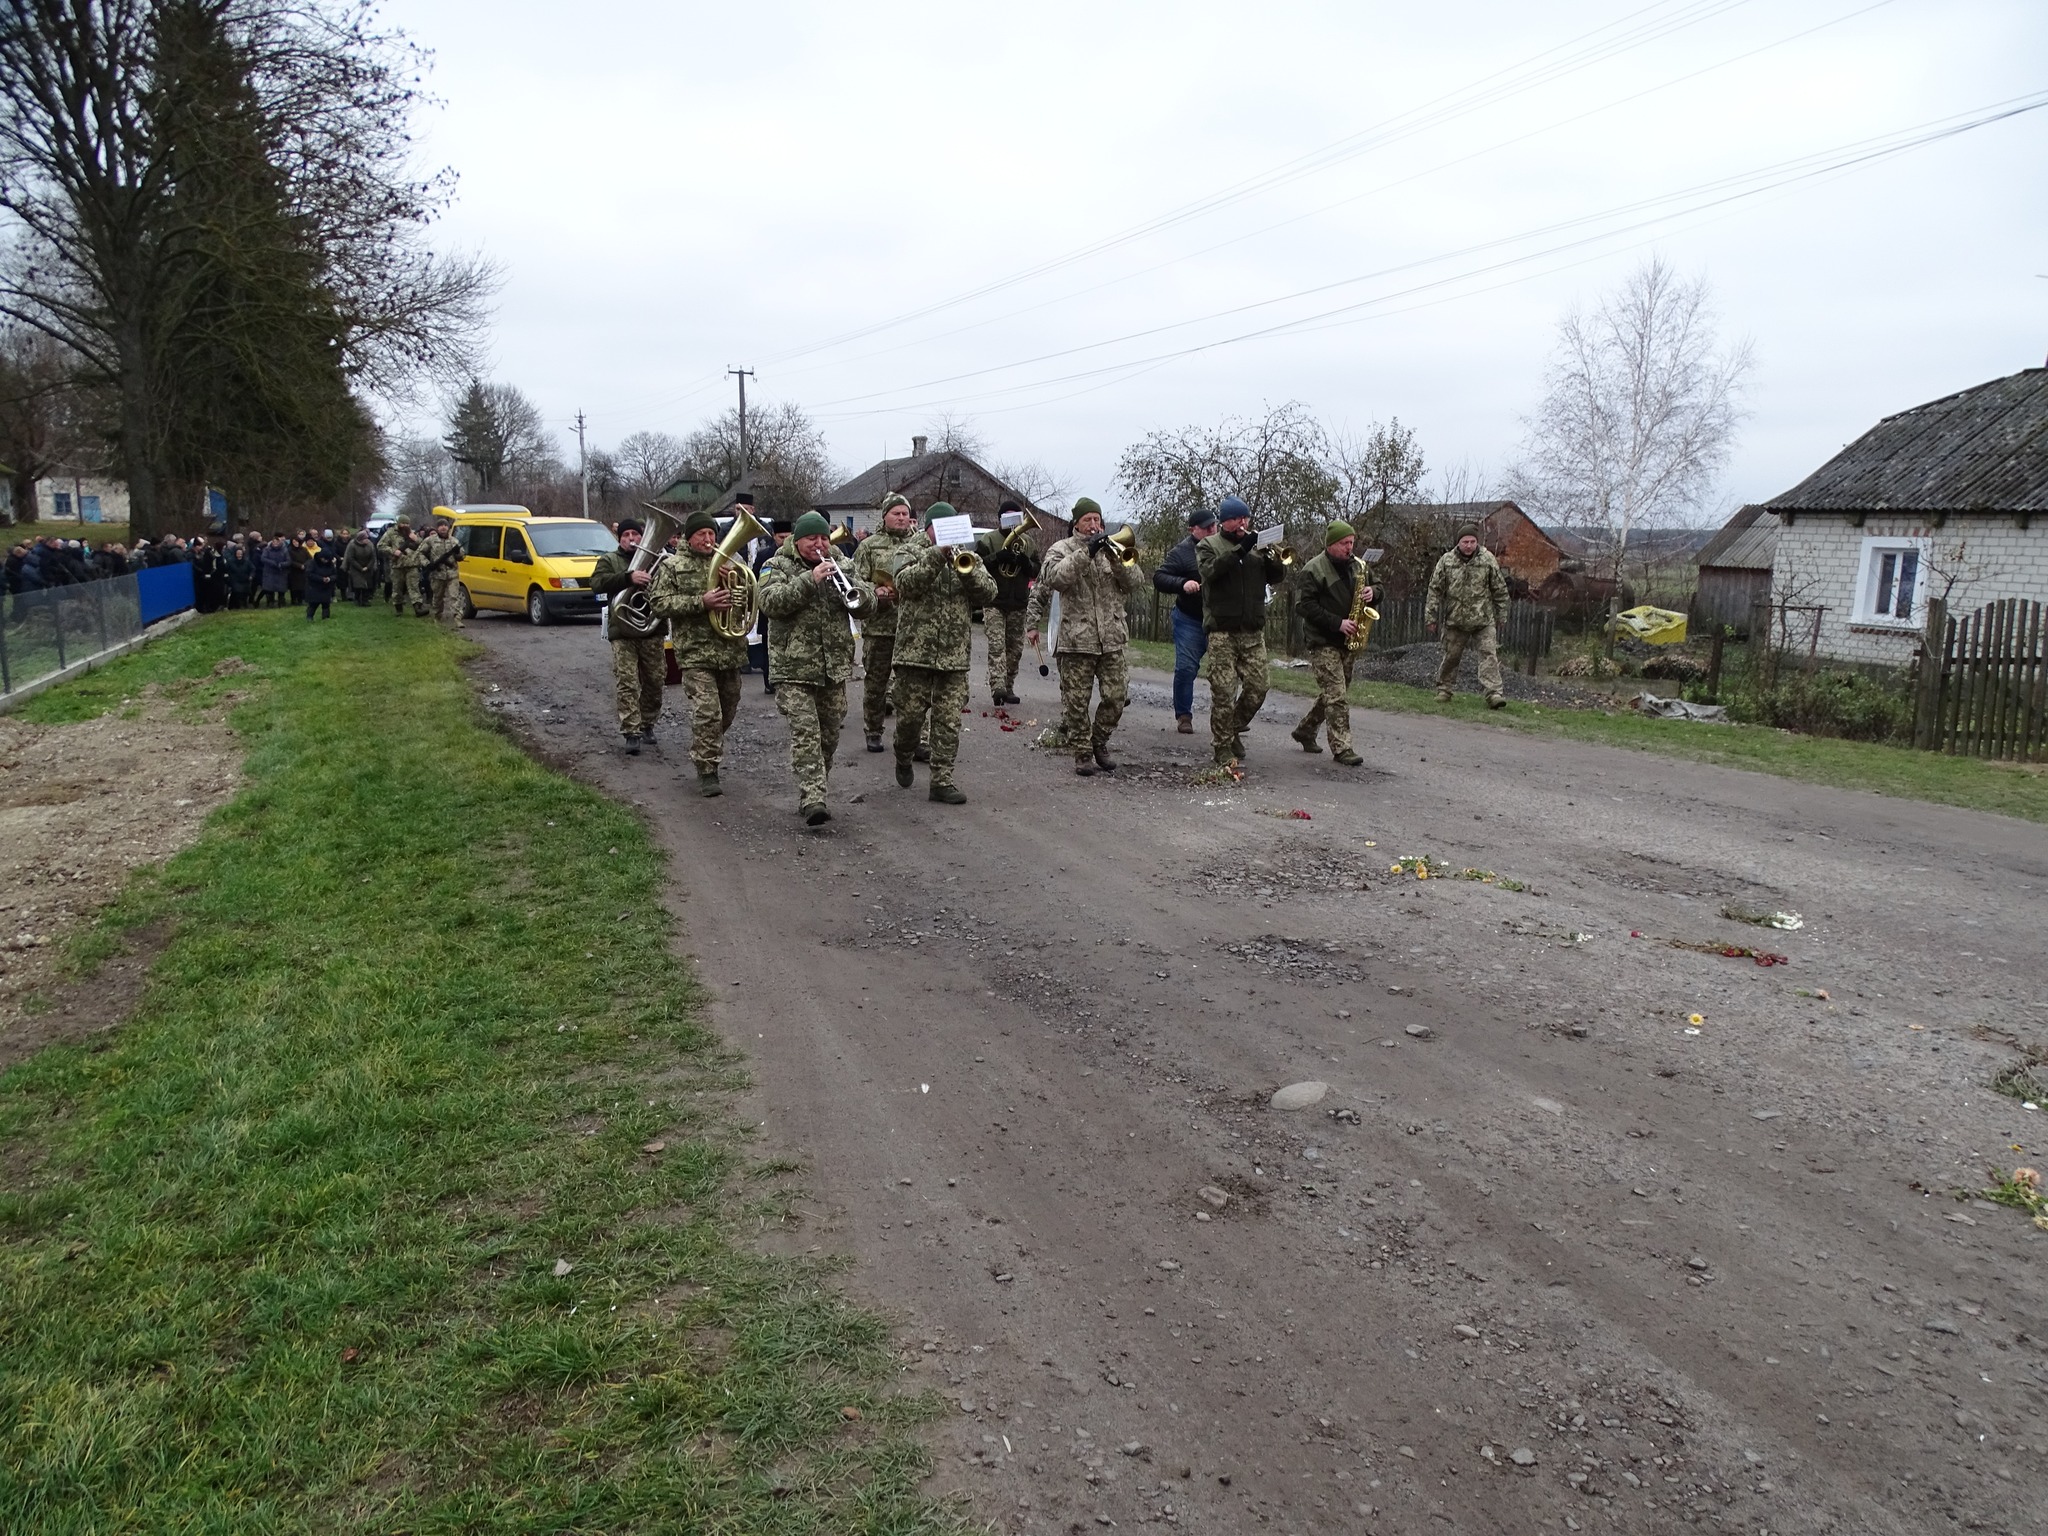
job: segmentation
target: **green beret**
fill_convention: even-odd
[[[936,501],[929,505],[924,514],[924,525],[928,528],[936,518],[957,515],[956,510],[950,503],[943,501]]]
[[[1084,496],[1076,500],[1071,510],[1070,521],[1076,523],[1086,514],[1102,515],[1101,506],[1092,498]]]
[[[716,518],[709,512],[701,509],[691,513],[684,521],[683,532],[686,539],[698,532],[707,529],[715,532],[717,528]]]
[[[1325,541],[1326,547],[1334,545],[1345,539],[1355,537],[1355,529],[1346,521],[1339,519],[1331,522],[1326,530]]]
[[[830,534],[830,525],[824,516],[815,511],[809,511],[796,518],[792,533],[795,538],[804,538]]]

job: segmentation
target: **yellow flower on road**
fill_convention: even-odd
[[[1689,1023],[1695,1026],[1703,1025],[1705,1021],[1704,1015],[1696,1012],[1688,1016]]]

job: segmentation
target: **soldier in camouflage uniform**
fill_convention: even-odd
[[[906,497],[893,493],[883,499],[880,528],[862,542],[854,558],[853,572],[875,589],[879,606],[862,627],[863,719],[866,749],[877,754],[883,750],[881,735],[888,705],[897,622],[897,608],[893,585],[893,567],[926,542],[912,529],[913,517]]]
[[[673,651],[692,711],[692,758],[697,771],[700,793],[708,798],[723,794],[719,776],[723,739],[736,716],[741,696],[741,670],[746,661],[745,637],[726,637],[713,628],[712,614],[731,612],[734,596],[726,586],[709,587],[710,568],[718,540],[717,523],[707,511],[693,512],[684,524],[684,548],[660,564],[648,589],[652,613],[671,622]]]
[[[450,523],[444,519],[438,521],[432,534],[420,541],[414,554],[418,570],[417,581],[425,587],[430,610],[444,628],[462,628],[462,599],[458,568],[463,549],[452,536]]]
[[[1247,756],[1242,734],[1262,705],[1270,686],[1264,632],[1268,588],[1282,585],[1289,575],[1276,550],[1259,547],[1250,526],[1251,512],[1246,503],[1234,495],[1224,497],[1217,510],[1218,531],[1198,542],[1197,554],[1208,643],[1213,756],[1220,766]]]
[[[605,629],[610,645],[615,685],[615,700],[624,749],[628,755],[638,755],[642,743],[656,744],[655,728],[662,708],[665,679],[663,624],[646,636],[630,633],[623,624],[614,622],[608,611]],[[651,571],[630,569],[643,537],[643,526],[637,519],[621,519],[616,528],[618,547],[598,558],[591,577],[592,590],[610,605],[626,592],[651,585]]]
[[[1356,653],[1351,646],[1358,627],[1350,616],[1358,594],[1354,562],[1355,536],[1351,524],[1337,519],[1326,530],[1324,551],[1306,563],[1296,577],[1296,608],[1303,621],[1308,661],[1318,684],[1318,699],[1291,733],[1306,752],[1319,753],[1318,730],[1326,723],[1334,761],[1351,768],[1364,762],[1352,746],[1348,694]],[[1361,596],[1370,604],[1375,591],[1368,585]]]
[[[799,809],[807,825],[816,826],[831,820],[826,798],[830,772],[846,710],[846,684],[852,669],[856,621],[874,612],[874,589],[831,549],[827,519],[814,511],[797,518],[792,535],[761,569],[758,593],[761,610],[770,618],[771,669],[776,679],[775,701],[789,724],[791,765],[799,793]],[[851,610],[827,579],[827,566],[835,566],[851,579],[856,598]]]
[[[1459,665],[1468,647],[1478,651],[1478,678],[1489,708],[1505,708],[1504,683],[1498,655],[1497,626],[1506,622],[1511,603],[1507,583],[1492,553],[1481,545],[1478,526],[1469,522],[1458,528],[1456,546],[1440,558],[1429,581],[1424,617],[1430,634],[1443,630],[1442,660],[1437,679],[1437,700],[1450,703]]]
[[[417,606],[419,598],[415,568],[412,555],[413,539],[410,517],[400,516],[379,540],[378,551],[384,556],[395,615],[402,615],[409,600]]]
[[[930,800],[960,805],[967,799],[952,781],[959,739],[959,718],[967,699],[967,674],[971,653],[971,607],[991,605],[996,595],[996,583],[970,545],[954,549],[931,546],[901,563],[895,575],[900,607],[894,660],[897,716],[895,733],[896,779],[906,789],[913,783],[913,759],[923,725],[929,719]],[[956,515],[950,503],[934,502],[925,512],[927,530],[935,519]],[[972,564],[964,575],[953,567],[954,555],[964,551]]]
[[[1061,596],[1062,620],[1055,644],[1063,708],[1062,734],[1074,755],[1074,773],[1084,777],[1117,769],[1107,747],[1128,700],[1126,599],[1143,575],[1135,562],[1125,562],[1109,543],[1100,507],[1092,498],[1077,499],[1071,514],[1072,535],[1048,549],[1039,588]],[[1099,687],[1100,700],[1090,718],[1091,697]]]
[[[1021,525],[1024,512],[1014,500],[1005,500],[999,509],[999,527],[978,538],[978,550],[998,586],[994,607],[984,613],[984,631],[987,648],[987,683],[995,706],[1022,702],[1014,691],[1014,681],[1020,664],[1027,626],[1026,613],[1035,580],[1041,573],[1041,562],[1026,535],[1009,544],[1006,531]]]

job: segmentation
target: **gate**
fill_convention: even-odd
[[[1916,685],[1914,746],[1960,756],[2032,762],[2048,756],[2048,672],[2044,658],[2044,603],[2014,598],[1990,603],[1963,617],[1950,618],[1941,599],[1931,600]]]

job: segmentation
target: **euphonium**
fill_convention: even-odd
[[[724,610],[708,610],[709,622],[716,633],[731,639],[743,639],[753,630],[758,614],[758,578],[738,553],[752,539],[768,537],[768,532],[745,506],[735,506],[733,524],[715,548],[706,577],[706,590],[724,587],[732,596],[732,605]]]
[[[1372,628],[1379,618],[1378,611],[1365,603],[1364,594],[1370,578],[1370,568],[1363,559],[1353,559],[1352,564],[1354,583],[1354,598],[1349,618],[1357,627],[1347,646],[1348,652],[1355,654],[1365,649]]]
[[[1037,530],[1040,526],[1034,515],[1028,511],[1021,513],[1021,522],[1004,535],[1001,542],[1005,550],[1014,549],[1031,533]]]
[[[681,524],[669,511],[651,503],[642,503],[650,519],[628,568],[628,572],[645,571],[651,576],[649,582],[640,586],[629,585],[610,602],[607,618],[608,627],[636,638],[650,638],[661,630],[663,622],[652,614],[650,603],[653,575],[667,558],[666,543],[680,532]]]

